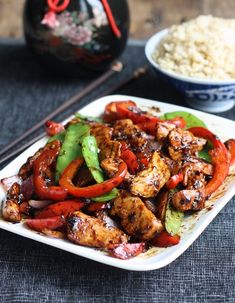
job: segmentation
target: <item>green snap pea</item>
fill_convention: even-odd
[[[113,190],[108,193],[105,194],[101,196],[94,198],[91,199],[92,201],[97,202],[106,202],[111,200],[117,197],[118,195],[118,191],[115,187]]]
[[[102,183],[104,180],[104,175],[102,170],[99,164],[98,153],[98,149],[96,140],[94,136],[88,136],[84,138],[82,142],[82,154],[85,160],[87,166],[96,182],[98,183]]]
[[[49,138],[47,143],[49,143],[55,140],[58,140],[62,142],[64,141],[65,135],[66,132],[64,131],[61,132]]]
[[[78,118],[85,121],[92,121],[100,123],[104,123],[103,122],[102,118],[91,116],[87,116],[83,115],[78,112],[74,114],[76,118]]]
[[[181,226],[184,215],[184,213],[180,211],[173,209],[168,202],[165,219],[165,225],[166,231],[172,235],[178,234],[179,231]]]
[[[59,155],[57,159],[56,168],[56,180],[58,180],[60,176],[60,175],[63,171],[72,161],[78,157],[82,157],[81,143],[84,137],[88,136],[90,133],[90,127],[87,125],[83,123],[76,123],[78,124],[74,124],[70,125],[66,131],[64,141],[61,148]]]

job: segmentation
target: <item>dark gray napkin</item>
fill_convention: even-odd
[[[130,272],[114,268],[91,261],[7,232],[0,230],[0,302],[125,302],[141,303],[146,302],[201,302],[226,303],[235,302],[235,280],[234,276],[235,266],[235,204],[233,198],[204,232],[186,252],[167,267],[158,270],[147,272]],[[23,42],[1,41],[0,46],[0,108],[1,136],[0,147],[2,147],[49,113],[67,98],[86,85],[88,81],[54,78],[44,72],[24,46]],[[167,85],[151,71],[148,75],[118,92],[183,105],[182,97]],[[109,81],[88,97],[58,117],[58,122],[85,104],[103,93],[107,88],[122,80],[124,76],[130,75],[135,67],[145,64],[144,51],[143,46],[129,45],[123,56],[123,61],[128,64],[124,72]],[[235,109],[220,115],[235,120]]]

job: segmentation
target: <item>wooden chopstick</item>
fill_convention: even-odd
[[[5,147],[1,149],[0,154],[0,156],[4,155],[7,152],[18,143],[40,128],[47,121],[54,118],[57,115],[72,105],[76,102],[83,98],[106,81],[115,74],[121,72],[123,69],[123,65],[121,62],[117,61],[111,67],[111,68],[95,80],[93,81],[89,84],[81,91],[76,94],[70,98],[48,115],[39,122],[26,131],[20,136]]]
[[[131,83],[133,81],[145,75],[148,71],[148,66],[144,66],[139,68],[138,68],[135,70],[133,72],[130,76],[126,78],[121,82],[118,84],[114,86],[113,86],[103,93],[98,98],[103,96],[108,95],[116,91],[121,88],[123,88],[127,85]],[[4,157],[0,159],[0,165],[12,158],[30,146],[37,141],[46,136],[46,133],[44,131],[43,133],[37,136],[18,148],[16,149],[12,152],[8,154]]]

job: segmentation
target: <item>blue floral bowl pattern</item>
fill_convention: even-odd
[[[177,89],[184,97],[186,101],[191,107],[195,108],[212,113],[216,113],[226,111],[230,109],[234,106],[235,96],[235,79],[226,81],[224,80],[218,80],[218,81],[203,79],[198,79],[184,76],[171,72],[161,69],[159,65],[153,60],[152,55],[157,45],[163,37],[167,34],[168,30],[166,29],[154,35],[147,43],[145,49],[145,53],[148,60],[158,75],[162,76],[166,81]]]

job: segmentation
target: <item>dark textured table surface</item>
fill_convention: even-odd
[[[234,199],[227,205],[189,249],[174,262],[162,269],[148,272],[133,272],[121,270],[97,263],[24,238],[5,231],[0,230],[0,302],[141,302],[203,302],[226,303],[235,302],[235,220]],[[9,142],[53,110],[57,106],[84,86],[88,82],[77,79],[65,79],[55,78],[46,74],[34,60],[22,42],[0,41],[0,113],[1,133],[0,148]],[[161,82],[151,71],[148,75],[117,92],[184,105],[181,96]],[[122,59],[129,64],[122,74],[112,79],[105,85],[58,117],[58,121],[64,118],[83,105],[101,95],[109,86],[121,81],[122,77],[130,74],[135,67],[146,64],[142,46],[128,45]],[[235,109],[220,115],[235,120]]]

